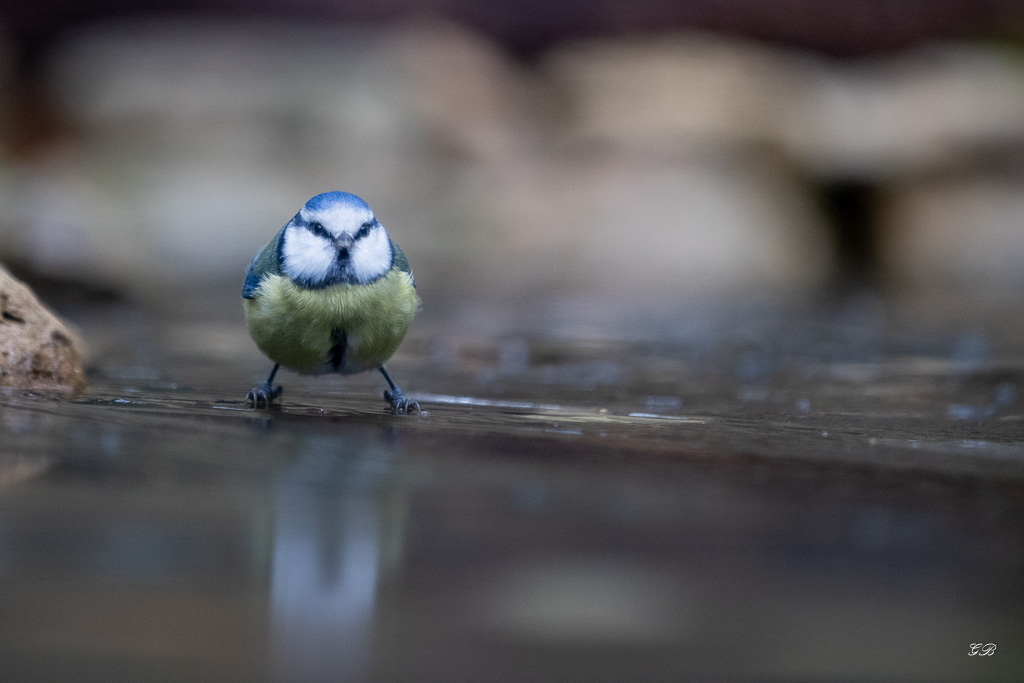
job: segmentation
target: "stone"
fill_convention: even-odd
[[[564,99],[564,115],[556,143],[545,150],[555,171],[534,182],[527,194],[534,204],[548,203],[533,214],[555,224],[566,242],[545,249],[562,260],[557,270],[586,289],[639,297],[711,295],[750,291],[784,292],[817,287],[826,280],[835,260],[821,216],[787,159],[772,152],[790,74],[780,52],[745,42],[694,33],[629,39],[576,41],[550,51],[541,68]],[[503,214],[516,215],[512,201]],[[538,244],[546,235],[536,235],[530,241]]]
[[[0,389],[22,391],[70,398],[82,391],[86,385],[80,341],[57,317],[43,306],[29,288],[0,266]]]
[[[984,46],[934,45],[895,56],[849,62],[837,62],[809,57],[790,59],[788,96],[783,101],[784,116],[779,117],[778,143],[807,173],[824,178],[858,178],[866,181],[887,182],[958,167],[980,150],[998,149],[1024,141],[1024,70],[1011,53]]]
[[[881,213],[882,235],[880,250],[887,275],[893,284],[914,292],[923,291],[967,292],[972,295],[1019,297],[1024,288],[1024,274],[1020,266],[1024,253],[1024,233],[1021,229],[1020,217],[1024,214],[1024,178],[1019,174],[998,174],[972,173],[956,177],[925,179],[902,185],[892,192]]]
[[[633,39],[598,39],[572,42],[551,51],[544,60],[544,71],[566,98],[565,136],[577,142],[662,153],[667,149],[714,148],[761,143],[771,140],[777,127],[785,73],[780,65],[779,52],[758,47],[751,43],[698,34],[673,34]]]
[[[544,79],[518,62],[485,37],[448,22],[425,20],[403,26],[391,34],[387,44],[387,52],[402,68],[408,89],[408,101],[422,130],[438,153],[447,158],[459,158],[493,164],[504,164],[510,159],[517,160],[547,146],[555,117],[550,86]]]
[[[833,249],[810,195],[790,172],[783,159],[755,152],[675,154],[657,158],[616,149],[586,152],[558,146],[515,164],[466,166],[453,194],[462,199],[460,223],[467,226],[461,248],[477,255],[470,261],[458,263],[451,271],[466,279],[466,291],[516,292],[528,291],[615,296],[651,301],[757,292],[771,295],[812,290],[826,282],[834,262]]]

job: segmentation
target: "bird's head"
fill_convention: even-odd
[[[356,195],[336,191],[320,194],[310,199],[286,226],[281,245],[281,262],[283,272],[300,286],[318,288],[338,284],[367,284],[381,277],[393,266],[393,254],[389,236],[368,205]]]

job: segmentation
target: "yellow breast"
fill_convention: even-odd
[[[310,374],[329,372],[354,373],[377,368],[393,354],[402,341],[419,306],[419,301],[408,272],[394,269],[370,285],[337,285],[321,289],[299,288],[287,277],[272,275],[262,280],[254,298],[244,300],[245,313],[250,333],[258,347],[273,361],[298,372]],[[346,341],[343,364],[335,369],[331,362],[332,350],[342,339]]]

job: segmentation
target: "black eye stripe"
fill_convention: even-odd
[[[308,228],[314,234],[322,237],[326,237],[327,233],[324,227],[321,223],[317,221],[313,221],[308,224]]]

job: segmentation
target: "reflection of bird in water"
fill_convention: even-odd
[[[356,483],[370,466],[378,473],[383,456],[378,450],[347,438],[314,437],[297,446],[299,458],[276,474],[273,489],[273,541],[270,582],[271,652],[275,681],[366,680],[373,642],[373,623],[382,565],[382,542],[395,534],[386,527],[379,490]]]

